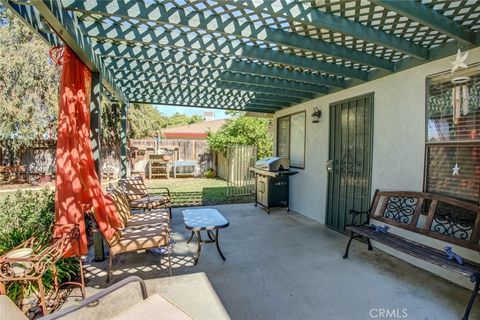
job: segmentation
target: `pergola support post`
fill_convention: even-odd
[[[101,148],[101,111],[101,102],[102,88],[100,74],[98,73],[92,73],[91,95],[90,108],[90,128],[91,126],[90,134],[93,156],[95,163],[95,168],[100,181],[100,183],[102,179]]]
[[[102,90],[101,77],[100,73],[92,72],[90,110],[90,136],[93,156],[96,172],[101,184],[102,176],[101,153],[101,111]],[[105,261],[105,253],[104,249],[103,238],[99,230],[94,230],[93,235],[94,257],[95,261]]]
[[[127,113],[128,105],[122,102],[121,107],[121,134],[120,141],[121,139],[120,154],[121,165],[120,172],[120,177],[122,178],[126,178],[127,176],[128,157],[127,134],[128,134],[127,129],[128,131],[127,124]]]

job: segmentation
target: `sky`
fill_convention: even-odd
[[[190,116],[195,115],[203,115],[204,110],[205,111],[212,111],[212,109],[215,113],[215,119],[222,119],[230,117],[222,110],[218,110],[207,108],[186,107],[174,106],[159,105],[155,105],[156,109],[160,112],[165,115],[170,116],[177,112],[182,113],[183,113]]]

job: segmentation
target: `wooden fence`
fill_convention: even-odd
[[[193,160],[198,161],[198,167],[195,173],[195,176],[202,176],[205,171],[209,168],[215,168],[215,155],[209,152],[208,149],[207,141],[203,140],[192,140],[176,139],[156,140],[152,139],[148,140],[131,140],[130,141],[130,148],[143,151],[136,153],[132,159],[132,170],[135,172],[143,172],[147,169],[148,155],[161,152],[160,150],[174,147],[179,151],[175,155],[175,160]],[[179,173],[183,172],[185,168],[179,168]]]

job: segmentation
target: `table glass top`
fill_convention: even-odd
[[[223,228],[228,226],[229,222],[218,210],[210,208],[204,208],[200,209],[187,209],[182,211],[183,215],[184,225],[189,229],[198,229]]]

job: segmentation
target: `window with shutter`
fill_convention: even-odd
[[[429,192],[443,194],[480,203],[480,75],[477,68],[469,68],[455,74],[445,74],[428,79],[427,120],[425,189]],[[462,76],[470,78],[465,83],[457,85],[452,84],[452,78]],[[457,165],[458,175],[454,169]]]
[[[288,157],[290,161],[290,166],[297,168],[304,168],[305,164],[305,136],[306,114],[304,110],[303,112],[292,114],[278,119],[277,142],[277,156],[282,157]]]

